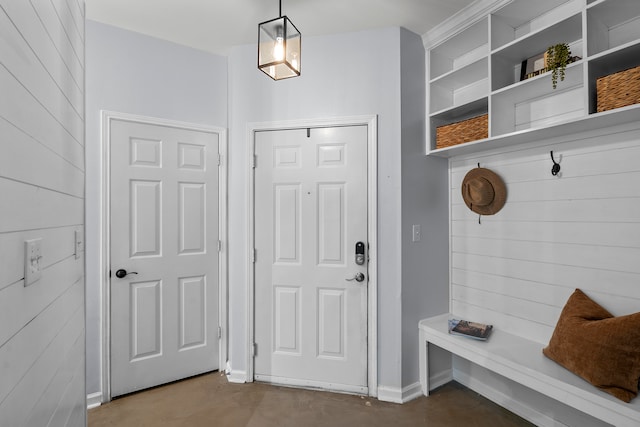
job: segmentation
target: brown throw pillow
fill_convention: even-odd
[[[630,402],[637,395],[640,376],[640,312],[624,316],[614,317],[606,310],[592,300],[577,288],[568,300],[563,309],[548,346],[542,350],[544,355],[601,389],[626,402]]]

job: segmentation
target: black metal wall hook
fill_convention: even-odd
[[[551,174],[554,176],[558,175],[558,172],[559,174],[561,168],[559,163],[556,162],[554,158],[553,151],[550,151],[550,153],[553,164],[551,171]]]

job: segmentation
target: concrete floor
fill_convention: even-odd
[[[88,411],[88,427],[119,426],[152,427],[210,427],[312,427],[317,426],[346,427],[361,426],[410,427],[425,426],[496,427],[531,426],[533,425],[456,383],[450,383],[433,392],[430,397],[421,397],[403,405],[381,402],[375,399],[357,396],[279,387],[260,383],[246,384],[230,384],[222,374],[215,372],[123,397]]]

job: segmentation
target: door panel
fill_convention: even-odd
[[[218,134],[122,120],[111,120],[110,136],[111,182],[111,250],[110,254],[112,273],[121,268],[130,273],[124,277],[111,276],[111,392],[115,396],[217,369],[219,357],[218,326],[219,265],[218,256]]]
[[[344,183],[334,183],[332,184],[318,184],[318,242],[317,252],[319,255],[318,263],[321,265],[345,265],[343,249],[347,242],[344,233],[344,218],[345,214],[344,205]]]
[[[344,303],[345,295],[344,290],[328,289],[318,289],[318,306],[317,310],[318,314],[318,353],[319,357],[330,358],[339,358],[344,359],[345,338]]]
[[[367,282],[348,281],[358,272],[367,275],[367,265],[356,265],[354,248],[357,241],[367,242],[367,126],[311,129],[309,137],[306,129],[258,132],[255,141],[257,160],[255,175],[255,242],[257,255],[255,267],[255,337],[257,348],[255,363],[255,378],[260,380],[360,392],[367,392]]]
[[[275,185],[275,229],[274,233],[275,239],[275,261],[278,263],[298,263],[300,259],[299,253],[301,236],[299,227],[301,222],[300,213],[300,185],[286,185]]]
[[[300,287],[290,287],[274,286],[274,292],[275,296],[274,301],[275,327],[274,333],[275,347],[275,352],[280,353],[285,353],[301,355],[300,336],[301,329],[300,320]]]
[[[206,234],[205,223],[206,208],[205,203],[205,184],[199,183],[179,183],[179,221],[178,225],[179,239],[179,254],[200,253],[205,253],[205,238]]]
[[[130,288],[130,292],[131,310],[130,314],[131,322],[131,330],[130,334],[132,343],[131,360],[135,361],[145,358],[157,356],[161,355],[162,345],[162,340],[160,316],[161,310],[161,281],[151,281],[149,282],[143,282],[133,283]]]
[[[179,283],[180,299],[180,311],[179,316],[180,350],[206,345],[206,309],[205,305],[206,297],[206,286],[205,277],[201,276],[199,277],[181,278]]]
[[[161,207],[161,181],[143,181],[131,180],[131,199],[129,215],[131,222],[130,239],[131,257],[156,256],[161,256],[161,217],[160,213]]]

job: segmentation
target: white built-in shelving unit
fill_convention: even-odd
[[[546,137],[571,133],[616,124],[640,120],[640,104],[600,113],[596,113],[596,80],[600,77],[640,65],[640,0],[513,0],[500,2],[477,20],[444,40],[428,48],[429,121],[430,135],[427,152],[432,155],[447,157],[490,149],[514,143],[524,143]],[[553,89],[550,72],[520,81],[521,65],[524,60],[545,52],[548,47],[560,43],[568,43],[572,55],[581,58],[567,67],[564,81],[558,81],[557,89]],[[468,119],[483,114],[489,114],[489,138],[445,148],[436,149],[436,127]]]

